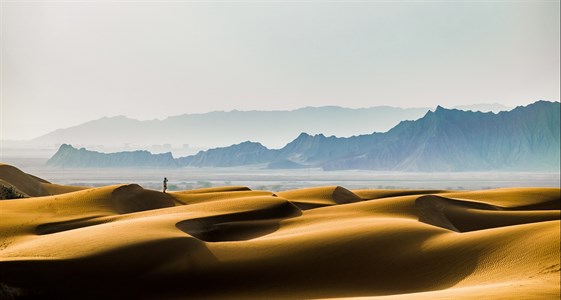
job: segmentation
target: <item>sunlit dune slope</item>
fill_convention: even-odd
[[[11,187],[18,193],[23,196],[42,196],[60,194],[85,189],[85,187],[69,186],[57,185],[35,176],[27,174],[15,167],[6,164],[0,163],[0,186]]]
[[[188,191],[170,192],[169,194],[177,201],[183,204],[191,204],[207,202],[228,199],[235,199],[260,196],[274,196],[274,193],[267,191],[253,191],[246,187],[225,187],[223,188],[218,188],[214,189],[210,188]]]
[[[76,191],[58,195],[0,201],[0,298],[37,297],[62,298],[138,298],[154,299],[247,298],[253,299],[326,298],[435,299],[469,299],[475,297],[486,299],[559,299],[560,188],[526,188],[477,191],[375,190],[351,191],[339,186],[321,187],[281,192],[253,191],[246,187],[227,187],[165,193],[145,189],[135,184],[125,184]],[[17,172],[9,176],[2,174],[0,178],[10,185],[29,191],[39,179]]]

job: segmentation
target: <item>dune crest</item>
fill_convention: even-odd
[[[26,173],[13,166],[1,163],[0,164],[0,187],[9,187],[14,188],[14,190],[22,196],[27,197],[34,197],[60,194],[86,189],[86,187],[68,186],[53,184],[43,179]]]
[[[532,205],[530,209],[521,210],[516,207],[502,207],[480,202],[468,201],[449,198],[433,195],[420,196],[416,201],[416,205],[419,211],[419,220],[426,223],[459,232],[464,232],[522,224],[555,220],[559,220],[559,211],[555,210],[539,209],[550,206],[549,201],[540,205]]]
[[[330,186],[328,187],[321,187],[307,188],[296,190],[285,191],[276,193],[279,196],[288,199],[296,205],[304,209],[316,208],[317,207],[357,202],[362,200],[361,198],[349,190],[339,186]]]

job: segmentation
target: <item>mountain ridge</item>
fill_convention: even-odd
[[[405,109],[385,106],[357,109],[330,106],[328,107],[309,107],[288,111],[218,111],[202,114],[184,114],[163,119],[141,121],[122,116],[100,118],[86,123],[52,132],[34,139],[32,142],[51,145],[66,143],[82,145],[113,145],[120,150],[124,144],[145,146],[169,144],[182,140],[188,142],[190,148],[213,148],[225,144],[234,144],[244,140],[255,140],[272,148],[282,147],[296,135],[302,131],[313,133],[322,133],[339,136],[349,136],[377,131],[386,131],[403,119],[417,119],[430,108],[415,108]],[[339,120],[338,124],[334,124],[333,120]],[[277,134],[271,135],[271,130]]]
[[[262,164],[269,164],[273,169],[284,166],[293,167],[320,167],[326,170],[363,169],[370,170],[421,171],[468,171],[491,170],[553,170],[559,167],[559,102],[538,101],[526,106],[520,106],[508,112],[488,113],[449,109],[439,106],[433,111],[428,111],[423,117],[413,121],[402,121],[385,133],[375,133],[345,137],[326,136],[322,134],[311,135],[303,132],[280,149],[270,149],[259,143],[248,141],[230,146],[201,151],[195,155],[175,159],[177,167],[227,167]],[[50,161],[50,165],[58,165]]]
[[[121,115],[96,119],[74,126],[59,129],[35,138],[28,143],[36,145],[51,145],[67,143],[100,150],[109,149],[120,151],[128,151],[132,148],[157,150],[152,146],[159,145],[174,144],[177,153],[194,151],[179,151],[176,147],[183,148],[187,143],[178,145],[176,141],[188,141],[188,147],[194,149],[203,149],[219,147],[225,144],[234,144],[244,140],[258,141],[270,148],[281,148],[301,132],[307,132],[312,134],[321,133],[330,136],[347,137],[375,132],[385,132],[403,120],[414,120],[423,116],[431,108],[427,107],[411,108],[403,108],[387,106],[377,106],[365,108],[349,108],[337,106],[323,106],[319,107],[305,107],[292,110],[262,111],[257,110],[243,111],[238,110],[226,111],[215,111],[207,113],[182,114],[161,119],[139,120]],[[271,130],[277,134],[271,135]]]

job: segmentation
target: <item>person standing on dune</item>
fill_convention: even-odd
[[[167,189],[167,184],[168,180],[167,177],[164,177],[163,184],[163,192],[165,193]]]

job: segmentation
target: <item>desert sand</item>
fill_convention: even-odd
[[[222,187],[164,193],[143,188],[135,183],[93,188],[56,185],[8,165],[0,165],[0,185],[12,188],[26,198],[0,201],[0,298],[57,298],[232,299],[308,299],[312,298],[433,299],[559,299],[560,292],[560,188],[515,188],[475,191],[418,190],[349,190],[339,186],[317,187],[283,192],[257,191],[242,186]]]

